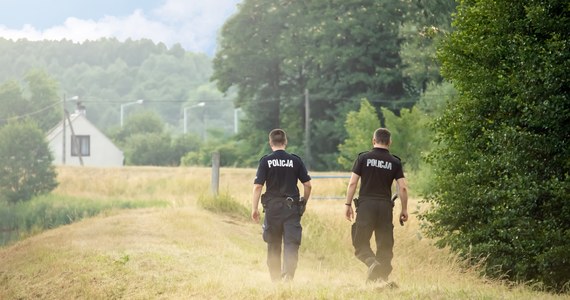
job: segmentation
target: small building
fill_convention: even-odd
[[[70,116],[71,125],[66,119],[64,130],[61,122],[48,132],[47,137],[50,149],[54,157],[54,164],[58,165],[91,166],[105,167],[114,166],[123,166],[124,158],[123,152],[105,135],[90,122],[86,118],[84,110],[73,113]],[[62,140],[65,135],[65,142]]]

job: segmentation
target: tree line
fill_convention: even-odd
[[[156,44],[149,40],[128,40],[121,42],[115,39],[103,39],[81,43],[76,43],[69,41],[32,41],[22,40],[14,41],[0,38],[0,63],[3,67],[0,71],[0,83],[10,84],[15,87],[18,82],[23,83],[31,72],[43,73],[55,82],[55,94],[41,95],[41,99],[35,99],[34,106],[25,109],[28,113],[44,108],[46,103],[62,101],[67,96],[69,110],[73,111],[76,102],[69,99],[76,98],[86,107],[89,120],[104,132],[119,125],[121,104],[143,99],[143,105],[129,108],[129,115],[144,110],[149,110],[157,113],[163,122],[173,128],[172,131],[182,131],[181,112],[184,107],[203,101],[212,101],[205,112],[210,117],[222,107],[228,107],[231,116],[231,100],[222,96],[209,81],[212,72],[211,59],[205,54],[187,52],[178,44],[168,48],[162,43]],[[22,111],[5,110],[0,115],[0,120],[4,120],[14,115],[23,115]],[[228,128],[234,124],[229,121],[213,125]],[[57,117],[58,109],[54,107],[52,115]]]
[[[215,57],[213,78],[221,91],[225,92],[232,88],[238,89],[236,103],[248,116],[246,129],[239,135],[248,152],[260,156],[269,149],[258,147],[264,143],[266,133],[273,128],[281,127],[287,130],[298,154],[313,153],[312,157],[304,158],[312,168],[320,171],[343,168],[337,161],[338,147],[347,136],[344,124],[347,113],[358,109],[361,99],[365,98],[377,107],[386,107],[396,114],[403,108],[411,108],[419,99],[430,83],[438,83],[442,81],[435,58],[435,41],[440,33],[449,31],[455,1],[400,1],[396,0],[380,1],[372,0],[348,1],[284,1],[254,0],[241,3],[239,11],[224,24],[221,32],[220,45]],[[310,121],[304,115],[306,90],[310,101]],[[306,122],[310,123],[310,140],[303,142]],[[379,110],[379,119],[384,120]]]

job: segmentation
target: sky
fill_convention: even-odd
[[[107,37],[114,37],[121,41],[129,38],[136,40],[144,38],[152,40],[156,43],[162,42],[168,46],[178,43],[188,51],[214,56],[218,31],[229,17],[237,11],[237,4],[242,0],[0,0],[0,37],[14,40],[25,39],[33,41],[40,40],[60,40],[64,39],[80,42]]]

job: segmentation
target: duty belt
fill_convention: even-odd
[[[305,204],[304,200],[303,198],[286,196],[269,196],[265,194],[264,194],[262,195],[261,196],[261,202],[263,206],[264,211],[267,206],[269,202],[276,201],[281,201],[285,203],[291,209],[293,205],[302,206]]]
[[[270,202],[271,200],[278,201],[284,201],[288,208],[292,208],[293,205],[297,205],[300,206],[304,204],[301,200],[300,198],[288,197],[270,197]]]
[[[291,209],[292,206],[295,205],[301,205],[300,199],[299,198],[295,199],[291,197],[286,197],[285,200],[287,206]]]

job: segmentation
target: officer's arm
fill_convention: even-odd
[[[348,186],[347,190],[347,194],[345,204],[345,217],[348,221],[352,221],[354,217],[354,212],[352,208],[352,203],[360,177],[357,173],[352,173]]]
[[[254,221],[259,221],[260,216],[258,207],[263,185],[259,184],[254,184],[253,188],[252,207],[251,216]]]
[[[303,197],[305,200],[305,204],[308,201],[311,193],[312,187],[311,182],[310,180],[303,183],[304,190]]]
[[[397,179],[397,181],[399,188],[399,196],[401,200],[401,204],[402,206],[401,210],[400,219],[404,221],[404,222],[408,220],[407,204],[408,204],[408,191],[406,179],[404,177]]]
[[[356,192],[356,190],[360,177],[358,174],[354,173],[353,172],[349,181],[348,187],[347,189],[346,202],[345,202],[347,205],[352,203],[352,201]]]

